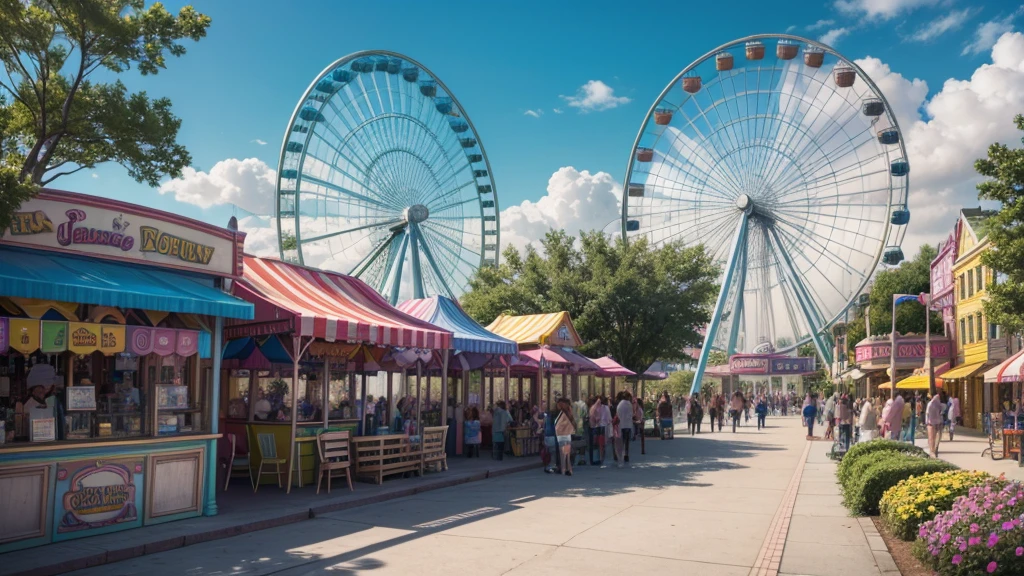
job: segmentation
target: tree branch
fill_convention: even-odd
[[[70,175],[80,171],[91,167],[87,165],[82,165],[75,169],[55,174],[51,177],[46,179],[42,179],[39,183],[44,186],[48,184],[59,177],[64,176]]]

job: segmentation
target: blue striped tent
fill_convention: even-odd
[[[467,315],[455,301],[442,296],[434,296],[430,298],[410,300],[398,305],[399,310],[448,331],[454,334],[453,347],[463,352],[486,354],[506,355],[510,356],[518,353],[517,344],[513,341],[497,335],[487,330]]]

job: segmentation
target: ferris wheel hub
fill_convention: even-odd
[[[411,223],[415,223],[417,224],[427,220],[429,216],[429,209],[424,205],[420,204],[416,204],[405,209],[403,215],[406,222]]]
[[[750,198],[747,194],[741,194],[735,201],[736,206],[740,211],[749,213],[753,208],[753,203]]]

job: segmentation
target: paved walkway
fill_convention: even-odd
[[[208,575],[405,574],[450,576],[456,573],[530,575],[657,573],[708,575],[792,574],[877,576],[884,573],[859,522],[838,511],[837,489],[824,456],[828,443],[806,443],[796,418],[770,418],[768,430],[760,432],[748,425],[735,434],[728,432],[647,442],[647,456],[633,455],[633,466],[629,469],[578,467],[573,478],[528,471],[338,511],[318,513],[311,519],[235,537],[206,542],[76,572],[78,576],[107,575]],[[837,562],[837,552],[852,560]]]
[[[953,441],[949,441],[948,434],[943,439],[939,447],[939,457],[965,469],[982,470],[997,476],[1003,473],[1007,478],[1024,482],[1024,469],[1019,466],[1017,461],[1012,459],[994,460],[989,455],[981,456],[982,452],[989,447],[987,438],[976,432],[963,432],[958,429]],[[927,450],[927,440],[918,440],[917,445]]]

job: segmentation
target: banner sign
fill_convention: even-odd
[[[101,332],[100,351],[105,355],[111,355],[124,352],[126,347],[125,335],[127,327],[119,325],[102,325]]]
[[[40,343],[40,321],[29,319],[21,319],[11,318],[9,321],[10,334],[9,339],[9,346],[20,353],[27,355],[32,353],[39,349]]]
[[[113,460],[90,460],[58,463],[54,523],[55,541],[142,526],[142,519],[138,511],[142,508],[144,456]]]
[[[0,244],[5,244],[86,254],[96,257],[190,270],[225,276],[240,276],[242,272],[241,255],[245,233],[229,230],[170,214],[108,199],[44,189],[38,196],[23,203],[0,238]]]
[[[856,362],[885,363],[889,361],[891,346],[889,342],[874,342],[856,345]],[[923,360],[925,356],[925,347],[924,338],[913,340],[897,340],[897,352],[896,357],[897,361],[906,360]],[[950,358],[953,350],[951,342],[943,338],[933,338],[931,342],[931,355],[933,359]]]
[[[815,372],[815,357],[796,357],[780,355],[752,355],[733,355],[729,360],[729,373],[736,375],[797,375]]]
[[[80,355],[90,354],[100,349],[101,333],[101,325],[87,323],[69,322],[70,339],[69,350]]]
[[[40,349],[43,354],[55,354],[63,352],[68,349],[68,323],[61,321],[41,321],[41,334]]]
[[[126,338],[128,351],[137,355],[143,356],[154,353],[164,357],[176,353],[182,356],[190,356],[198,352],[199,331],[187,330],[179,330],[164,328],[155,328],[132,326],[128,328]]]

